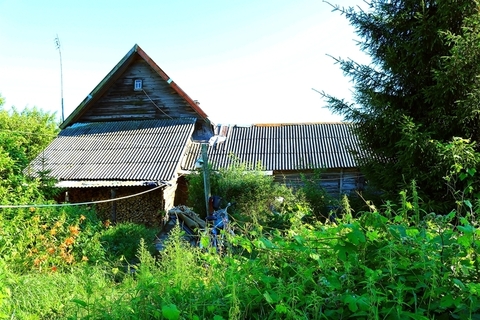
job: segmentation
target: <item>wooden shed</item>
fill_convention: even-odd
[[[315,169],[321,169],[321,184],[331,196],[338,197],[364,188],[364,178],[359,169],[355,154],[362,154],[357,136],[352,131],[352,125],[347,123],[290,123],[288,124],[259,124],[247,126],[230,125],[226,126],[219,125],[215,126],[215,135],[212,139],[208,149],[208,158],[214,170],[229,167],[234,160],[255,165],[259,163],[265,172],[274,176],[275,181],[294,187],[299,187],[302,183],[301,175],[308,177],[313,175]],[[182,170],[193,170],[195,161],[199,158],[201,146],[199,143],[191,142],[182,163]]]

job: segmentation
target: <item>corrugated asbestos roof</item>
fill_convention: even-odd
[[[314,123],[312,124],[254,125],[247,127],[232,126],[226,129],[217,127],[217,132],[226,136],[226,140],[208,148],[208,159],[215,170],[228,167],[232,162],[232,155],[241,161],[256,164],[260,162],[265,170],[297,170],[313,168],[354,168],[359,166],[351,151],[361,152],[359,140],[352,132],[352,125],[347,123]],[[197,143],[191,143],[182,164],[183,170],[194,170],[195,161],[200,157],[201,145]]]
[[[61,181],[70,181],[72,185],[81,181],[87,186],[111,186],[112,182],[131,181],[136,186],[138,182],[159,181],[168,181],[173,178],[193,132],[196,119],[192,118],[169,120],[156,120],[105,122],[82,124],[77,124],[62,130],[57,138],[33,161],[28,169],[31,175],[36,176],[35,172],[43,170],[51,170],[49,175]],[[87,181],[98,180],[90,185]],[[105,181],[101,185],[97,181]]]

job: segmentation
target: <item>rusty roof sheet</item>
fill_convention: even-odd
[[[226,135],[226,140],[208,148],[208,158],[214,169],[225,168],[231,165],[234,158],[252,164],[260,163],[264,170],[270,171],[275,170],[297,170],[317,168],[356,168],[358,164],[352,152],[361,152],[359,140],[352,131],[352,124],[346,123],[310,123],[306,124],[255,125],[244,127],[239,126],[217,127],[217,131],[221,136]],[[194,163],[200,157],[201,145],[197,143],[191,143],[188,149],[182,165],[183,170],[194,170]]]
[[[106,181],[105,186],[109,185],[108,181],[168,181],[174,178],[185,150],[187,143],[191,138],[196,120],[192,118],[182,118],[184,119],[105,122],[100,122],[84,124],[77,124],[62,130],[47,148],[34,159],[27,170],[30,175],[38,176],[37,171],[51,170],[49,175],[61,181]]]

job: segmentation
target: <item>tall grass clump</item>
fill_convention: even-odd
[[[105,251],[105,258],[112,262],[122,260],[133,263],[137,260],[137,253],[143,240],[147,249],[151,254],[155,254],[155,250],[154,241],[155,237],[158,232],[157,228],[150,228],[143,225],[130,222],[123,222],[114,226],[107,223],[104,230],[101,234],[100,239],[102,246]]]

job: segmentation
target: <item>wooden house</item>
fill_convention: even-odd
[[[295,187],[301,184],[301,175],[309,176],[317,169],[322,169],[322,183],[329,193],[335,196],[362,189],[364,181],[352,152],[361,152],[358,141],[352,132],[350,124],[339,123],[272,124],[244,126],[213,126],[205,112],[136,44],[106,76],[60,126],[61,132],[43,152],[37,156],[26,170],[28,174],[35,177],[46,171],[58,181],[57,186],[64,190],[57,200],[61,202],[81,203],[96,202],[95,206],[103,219],[137,222],[156,225],[161,219],[160,213],[169,209],[175,204],[185,204],[185,193],[176,191],[186,189],[185,176],[195,170],[195,161],[200,158],[201,143],[209,143],[208,158],[214,169],[224,168],[231,165],[233,157],[243,162],[261,165],[266,172],[273,175],[276,181]]]
[[[54,140],[26,169],[31,176],[38,176],[39,171],[49,171],[49,175],[58,180],[57,186],[65,190],[58,200],[77,203],[81,202],[104,201],[96,205],[103,218],[117,220],[128,220],[150,224],[155,224],[160,217],[159,213],[173,206],[174,197],[181,160],[190,141],[200,141],[207,140],[213,135],[213,128],[206,113],[136,44],[93,90],[60,126],[62,130]],[[111,198],[123,198],[117,201],[107,201]],[[143,194],[133,197],[129,197],[139,193]]]

